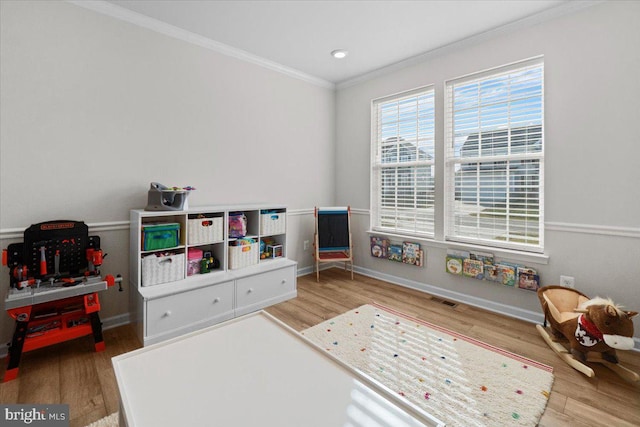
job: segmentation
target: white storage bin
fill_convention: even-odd
[[[265,213],[260,215],[260,234],[264,236],[269,235],[284,234],[286,231],[286,212],[274,212],[272,213]]]
[[[188,219],[188,244],[193,245],[216,242],[220,242],[224,239],[223,228],[223,217],[214,217],[210,218],[206,218]]]
[[[254,243],[249,245],[235,246],[229,246],[229,252],[228,269],[238,269],[257,264],[258,262],[258,243]]]
[[[185,254],[179,254],[164,256],[158,256],[151,254],[142,258],[141,263],[141,286],[150,286],[180,280],[184,278],[185,264]]]

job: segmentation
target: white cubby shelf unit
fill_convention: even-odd
[[[286,258],[286,220],[287,210],[285,206],[261,204],[193,207],[182,211],[149,211],[138,209],[130,210],[130,255],[131,313],[141,342],[146,346],[240,316],[297,296],[296,276],[297,263]],[[217,262],[210,272],[189,275],[189,252],[210,254]],[[240,211],[246,218],[246,236],[238,238],[229,236],[229,218]],[[159,242],[171,242],[169,247],[146,245],[144,237],[145,227],[148,233],[154,229]],[[170,234],[177,228],[177,236]]]

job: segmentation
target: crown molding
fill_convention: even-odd
[[[266,68],[320,87],[335,90],[335,84],[325,80],[250,53],[213,40],[130,10],[103,0],[66,0],[68,3],[106,15],[165,35],[180,40],[199,46],[218,53]]]
[[[580,0],[578,1],[568,1],[560,5],[512,22],[449,44],[423,53],[375,70],[338,83],[335,86],[337,91],[343,89],[410,67],[463,48],[477,44],[490,39],[532,26],[566,15],[579,11],[598,4],[604,3],[607,0]]]

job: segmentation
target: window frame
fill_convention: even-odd
[[[435,211],[435,180],[436,160],[435,156],[436,142],[435,127],[436,112],[435,89],[434,85],[427,85],[410,90],[371,100],[371,138],[370,145],[371,151],[370,174],[370,229],[376,232],[382,233],[433,239],[435,235],[435,212],[431,214],[431,219],[424,221],[426,228],[415,226],[411,229],[399,227],[402,215],[398,213],[400,210],[397,195],[394,208],[396,212],[394,226],[384,226],[383,187],[382,181],[385,170],[396,169],[396,191],[402,178],[398,173],[400,168],[414,168],[414,180],[419,179],[417,168],[429,168],[428,173],[431,177],[431,185],[426,187],[424,211],[416,205],[421,201],[414,191],[414,207],[408,209],[414,211],[414,225],[419,223],[415,219],[420,213],[428,217],[428,209]],[[430,132],[422,138],[419,129],[416,133],[416,158],[406,161],[384,162],[382,158],[382,152],[384,148],[384,142],[381,138],[381,121],[378,107],[386,103],[400,102],[422,96],[430,97],[430,105],[426,109],[431,111],[430,118],[432,123]],[[426,154],[425,159],[419,159],[420,147],[417,141],[422,139],[431,141],[430,149],[433,154]],[[395,143],[400,157],[401,144]],[[419,127],[419,119],[416,117],[415,126]],[[401,138],[398,133],[395,138]],[[397,123],[401,123],[399,117]]]
[[[544,151],[544,110],[545,106],[544,55],[499,66],[451,79],[445,79],[442,84],[442,92],[431,84],[371,100],[371,114],[370,147],[371,151],[370,172],[370,224],[368,233],[373,235],[378,234],[398,239],[413,239],[432,247],[484,250],[500,253],[511,258],[546,263],[549,257],[544,254]],[[451,174],[455,172],[448,155],[449,131],[448,115],[449,99],[446,86],[451,82],[475,79],[494,75],[509,69],[514,69],[536,64],[541,67],[540,136],[541,149],[537,156],[538,165],[537,175],[539,212],[537,220],[538,244],[524,244],[491,240],[461,238],[451,232],[451,221],[450,200],[455,198],[455,181]],[[427,233],[404,229],[384,227],[380,219],[381,189],[376,172],[376,156],[379,152],[377,106],[381,103],[408,97],[428,90],[433,98],[433,146],[431,152],[433,156],[430,160],[431,174],[433,179],[432,194],[433,212],[431,230]]]
[[[444,185],[445,189],[444,202],[444,237],[445,241],[485,246],[491,248],[508,249],[525,252],[544,253],[544,114],[544,58],[540,56],[533,58],[516,62],[445,81],[444,106],[444,164],[445,172]],[[462,156],[456,158],[455,151],[455,136],[453,132],[453,102],[452,89],[455,84],[460,85],[490,80],[509,73],[540,68],[540,123],[528,125],[530,127],[540,127],[539,139],[540,149],[529,152],[527,148],[525,153],[508,153],[503,155],[482,157],[483,140],[478,141],[478,148],[480,155],[463,160]],[[495,239],[475,238],[455,233],[456,171],[454,167],[458,164],[478,164],[478,170],[482,169],[481,164],[492,160],[505,162],[508,166],[512,162],[537,162],[538,168],[537,177],[538,199],[537,244],[508,241],[502,241]],[[527,126],[510,126],[505,131],[510,142],[514,131]],[[509,201],[509,196],[505,196],[506,211],[505,220],[508,225],[511,212],[508,207]],[[505,167],[507,175],[512,166]],[[510,231],[508,239],[514,238]],[[510,184],[507,183],[507,191],[510,191]],[[477,132],[479,140],[481,130]],[[478,172],[478,180],[480,180],[480,172]],[[495,130],[486,133],[499,132]],[[481,204],[478,199],[477,204]]]

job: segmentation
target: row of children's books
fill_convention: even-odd
[[[417,266],[424,266],[424,253],[419,243],[412,242],[394,243],[387,239],[382,237],[372,236],[370,239],[371,255],[375,257]]]
[[[482,252],[470,252],[464,251],[448,250],[446,258],[446,271],[451,274],[460,275],[480,280],[484,280],[496,282],[508,286],[514,286],[523,289],[535,291],[539,288],[540,284],[539,275],[535,269],[509,262],[495,262],[494,254]]]

